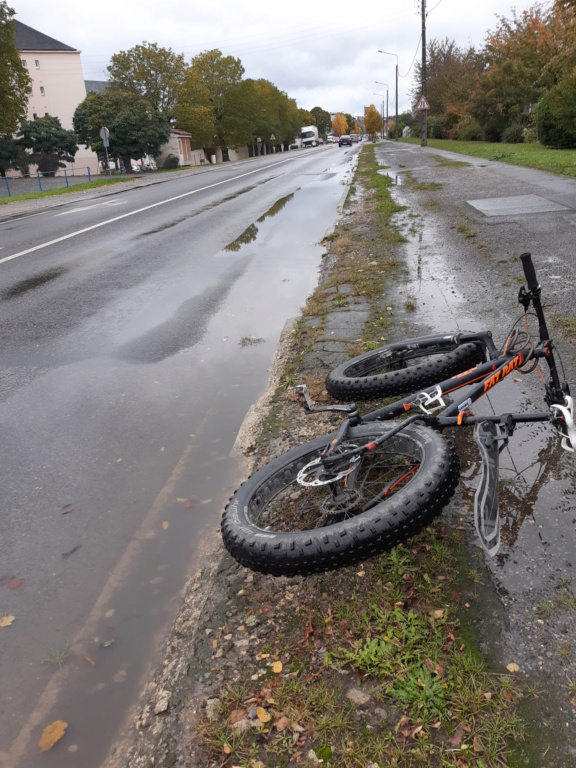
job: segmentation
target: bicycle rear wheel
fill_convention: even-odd
[[[253,570],[274,575],[303,575],[331,570],[350,565],[390,549],[415,534],[432,521],[449,501],[458,483],[459,473],[458,459],[451,444],[439,433],[429,427],[411,424],[378,447],[366,453],[354,465],[349,461],[344,475],[330,483],[313,484],[321,474],[315,461],[334,439],[334,434],[323,436],[287,452],[259,470],[240,487],[224,511],[221,528],[225,546],[237,561]],[[351,428],[345,446],[362,446],[391,431],[396,424],[376,422]]]
[[[329,373],[324,384],[330,395],[342,401],[358,401],[376,399],[391,396],[399,396],[421,388],[426,388],[471,368],[487,359],[482,346],[473,343],[458,345],[454,342],[435,342],[422,347],[422,341],[412,339],[399,344],[388,345],[348,360]],[[418,347],[414,348],[415,341],[419,341]]]

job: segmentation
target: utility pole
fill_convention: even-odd
[[[422,95],[426,98],[426,0],[421,0],[422,22],[422,62],[421,66],[422,76]],[[427,110],[421,110],[421,146],[427,146]]]

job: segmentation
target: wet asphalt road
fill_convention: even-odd
[[[320,241],[336,220],[355,152],[326,147],[219,167],[101,198],[72,203],[0,221],[0,327],[2,331],[0,417],[3,449],[0,514],[0,614],[15,617],[11,626],[1,628],[0,763],[9,766],[99,766],[142,683],[147,664],[177,609],[179,592],[205,537],[214,535],[224,504],[243,474],[232,447],[245,413],[266,385],[267,374],[284,322],[295,314],[315,285],[322,252]],[[42,728],[58,718],[70,723],[67,751],[38,755],[37,744]]]
[[[499,345],[523,311],[517,300],[519,286],[525,283],[519,255],[530,250],[539,280],[549,329],[557,344],[573,395],[576,391],[576,347],[574,343],[576,256],[574,237],[576,222],[576,180],[419,146],[396,145],[390,142],[377,148],[377,155],[396,184],[393,193],[396,200],[409,208],[397,218],[407,239],[405,253],[410,279],[395,300],[395,331],[403,338],[409,329],[420,332],[491,328]],[[528,736],[533,740],[534,768],[572,768],[576,761],[576,701],[568,682],[576,680],[576,582],[576,456],[562,449],[558,436],[549,425],[518,425],[500,459],[500,508],[503,544],[496,558],[488,558],[480,549],[468,567],[482,579],[476,600],[469,601],[483,649],[503,672],[509,663],[517,664],[526,686],[537,693],[536,703],[527,702]],[[477,414],[546,410],[543,385],[537,373],[510,376],[474,407]],[[471,542],[477,542],[472,520],[474,493],[480,477],[479,453],[469,432],[461,432],[456,442],[463,466],[458,496],[451,505],[452,518],[469,528]],[[408,299],[414,311],[405,311]]]

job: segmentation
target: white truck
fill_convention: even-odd
[[[318,130],[316,126],[305,126],[301,128],[301,135],[300,133],[301,143],[303,148],[308,147],[313,147],[318,146],[319,142],[319,135]]]

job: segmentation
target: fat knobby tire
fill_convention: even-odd
[[[406,484],[387,498],[378,498],[374,506],[349,517],[318,527],[302,530],[291,530],[289,525],[280,531],[270,530],[259,523],[262,512],[282,494],[278,509],[283,510],[283,498],[290,504],[290,493],[329,494],[327,487],[302,489],[295,477],[331,443],[336,433],[323,436],[289,451],[261,468],[239,488],[225,509],[221,526],[224,544],[233,557],[241,564],[255,571],[280,576],[304,575],[332,570],[356,563],[388,550],[412,536],[428,525],[442,510],[453,495],[459,479],[459,462],[451,443],[438,432],[429,427],[412,424],[385,442],[380,450],[382,457],[412,455],[417,465]],[[364,445],[391,430],[397,423],[375,422],[351,428],[347,443]],[[369,452],[362,461],[375,461]]]
[[[342,401],[362,401],[402,395],[431,386],[471,368],[487,359],[481,345],[471,344],[459,345],[451,349],[446,345],[435,344],[428,347],[415,349],[410,346],[415,340],[409,340],[401,344],[396,344],[382,347],[351,359],[337,367],[327,376],[325,386],[330,395]]]

